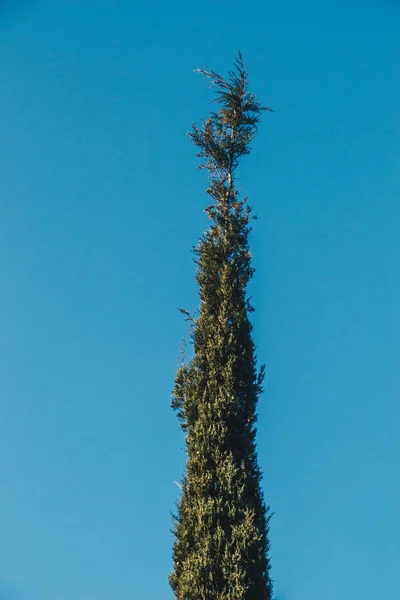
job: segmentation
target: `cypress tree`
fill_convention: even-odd
[[[262,387],[264,368],[257,368],[250,316],[253,308],[247,294],[247,285],[253,274],[248,238],[252,216],[247,200],[239,197],[235,177],[240,158],[249,153],[251,142],[256,134],[261,112],[270,109],[262,106],[248,87],[247,71],[240,53],[227,79],[208,69],[199,69],[214,90],[218,108],[198,127],[195,123],[189,137],[198,148],[199,168],[208,170],[209,179],[208,192],[211,202],[205,211],[211,223],[194,250],[200,299],[198,315],[194,319],[185,311],[191,323],[192,357],[183,360],[177,371],[172,402],[185,434],[188,461],[174,523],[175,541],[173,551],[174,567],[169,579],[176,600],[272,600],[272,586],[270,575],[268,530],[269,510],[264,501],[256,450],[256,406]]]

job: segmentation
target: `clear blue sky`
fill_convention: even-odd
[[[196,309],[197,294],[190,248],[207,225],[202,210],[207,201],[204,176],[195,169],[195,151],[185,134],[193,122],[208,114],[210,95],[204,82],[191,71],[204,63],[226,74],[239,47],[250,66],[252,86],[263,102],[278,110],[265,116],[252,155],[244,161],[240,179],[258,217],[252,236],[256,274],[251,290],[256,308],[254,320],[259,359],[267,365],[266,389],[259,406],[259,459],[264,472],[264,493],[274,512],[271,533],[273,575],[279,600],[395,600],[399,598],[400,480],[399,323],[400,61],[400,5],[394,0],[257,2],[247,5],[234,0],[137,4],[127,0],[19,1],[2,3],[0,11],[0,276],[0,600],[171,600],[167,579],[171,566],[171,514],[178,491],[174,484],[184,469],[183,439],[169,403],[180,344],[187,327],[176,307]]]

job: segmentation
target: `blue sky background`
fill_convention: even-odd
[[[267,365],[266,389],[259,406],[259,454],[266,498],[275,513],[271,531],[273,576],[279,600],[367,600],[400,598],[398,571],[400,528],[399,278],[400,54],[400,5],[394,0],[275,2],[204,1],[196,3],[154,1],[147,5],[124,0],[6,1],[0,10],[0,409],[0,600],[152,600],[173,598],[166,579],[171,567],[171,514],[178,491],[174,484],[184,467],[183,439],[169,402],[181,340],[187,328],[176,307],[197,308],[197,294],[190,248],[204,229],[205,179],[195,168],[195,151],[185,134],[193,122],[208,114],[210,93],[192,69],[205,64],[226,74],[239,47],[250,66],[252,88],[277,113],[265,115],[252,155],[244,161],[240,176],[258,218],[252,236],[256,274],[251,289],[257,311],[254,320],[259,359]]]

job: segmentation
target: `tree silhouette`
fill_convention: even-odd
[[[214,90],[217,109],[198,127],[195,123],[189,137],[198,148],[199,168],[207,170],[209,178],[208,194],[212,200],[205,210],[211,222],[195,250],[200,303],[198,317],[190,318],[193,355],[189,361],[183,360],[177,372],[172,405],[177,412],[185,435],[188,460],[174,527],[175,539],[173,552],[174,568],[170,576],[170,584],[177,600],[270,600],[272,595],[269,558],[268,526],[269,518],[261,489],[261,475],[256,454],[256,406],[262,387],[264,368],[257,369],[250,314],[253,308],[247,295],[247,285],[253,274],[248,237],[250,229],[251,211],[246,199],[240,199],[234,176],[241,158],[249,153],[262,112],[271,109],[262,106],[248,87],[247,71],[240,53],[227,79],[207,68],[199,69]]]

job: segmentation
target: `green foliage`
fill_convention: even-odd
[[[177,372],[172,404],[176,410],[186,437],[187,467],[182,483],[182,494],[175,519],[174,568],[170,576],[170,584],[177,600],[271,600],[272,586],[269,572],[268,513],[261,489],[261,476],[256,453],[256,408],[259,395],[262,391],[263,369],[257,370],[255,351],[249,315],[253,309],[247,296],[247,285],[253,274],[248,238],[250,227],[251,211],[245,199],[240,199],[235,184],[235,173],[241,157],[249,153],[261,112],[272,109],[262,107],[253,93],[249,92],[246,69],[240,54],[227,80],[209,69],[200,70],[215,91],[215,101],[220,107],[199,128],[194,124],[190,137],[197,147],[201,165],[209,174],[208,192],[213,202],[205,209],[211,223],[195,250],[200,301],[199,313],[196,319],[189,318],[192,328],[193,357],[189,361],[183,360]]]

